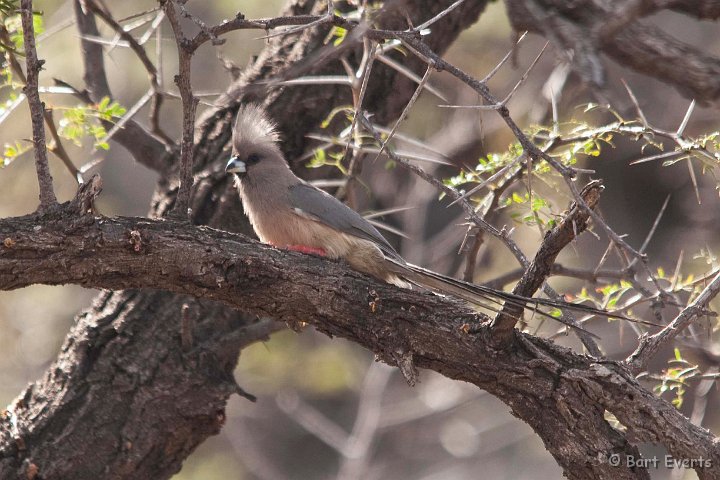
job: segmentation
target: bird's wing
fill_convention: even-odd
[[[400,256],[375,227],[359,214],[334,197],[315,187],[306,183],[299,183],[289,187],[289,198],[295,213],[326,225],[341,232],[370,241],[377,245],[384,253],[392,258],[402,261]]]

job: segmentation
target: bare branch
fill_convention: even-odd
[[[512,56],[516,52],[519,45],[527,35],[527,32],[523,32],[518,38],[515,42],[513,46],[503,58],[496,65],[481,81],[483,83],[487,83]]]
[[[676,458],[702,458],[720,462],[713,436],[706,430],[693,426],[674,407],[641,387],[624,367],[608,362],[599,363],[543,340],[517,332],[513,346],[499,353],[492,345],[490,329],[481,327],[475,336],[466,334],[464,325],[477,323],[478,315],[449,300],[387,285],[355,272],[340,263],[293,252],[283,252],[222,231],[169,221],[125,218],[94,218],[88,215],[70,220],[61,212],[37,231],[37,216],[0,220],[0,237],[8,239],[0,248],[0,289],[12,289],[39,282],[52,284],[69,283],[112,289],[145,288],[162,289],[216,300],[253,313],[290,322],[300,319],[314,323],[322,332],[351,339],[375,351],[382,360],[395,365],[395,351],[412,352],[416,366],[436,369],[453,378],[471,382],[506,401],[515,414],[535,428],[550,428],[574,448],[550,449],[562,466],[583,464],[585,473],[595,478],[637,479],[638,470],[607,464],[610,453],[640,455],[619,430],[608,431],[603,415],[605,409],[614,414],[628,429],[635,441],[660,443]],[[21,427],[14,438],[22,438],[28,427],[28,415],[36,416],[21,403],[12,410]],[[371,289],[383,303],[381,311],[369,311],[366,296]],[[42,446],[28,441],[29,454],[35,459],[43,458]],[[0,436],[0,453],[15,447],[14,439]],[[558,392],[573,391],[574,395],[563,396],[563,414],[557,411]],[[325,299],[339,288],[348,293],[329,304]],[[167,347],[182,349],[178,332]],[[177,263],[178,256],[193,259],[192,265]],[[712,284],[720,290],[720,273]],[[705,478],[716,478],[700,467]],[[601,409],[589,409],[587,405],[602,405]],[[277,302],[278,291],[285,301]],[[308,288],[317,294],[307,295]],[[32,398],[33,404],[43,399]]]
[[[441,19],[449,14],[463,3],[466,0],[457,0],[445,9],[430,19],[414,28],[417,31],[421,31],[428,28]]]
[[[82,183],[83,179],[81,173],[75,166],[69,156],[59,136],[51,111],[48,109],[43,108],[43,117],[53,139],[54,144],[48,149],[53,153],[61,160],[78,184]],[[27,84],[27,79],[14,53],[11,49],[6,49],[5,55],[14,74],[23,84]],[[4,25],[0,25],[0,40],[3,44],[10,45],[11,41],[7,29]]]
[[[420,83],[422,79],[417,75],[406,67],[384,54],[380,54],[376,56],[378,60],[399,72],[416,83]],[[448,101],[445,94],[437,88],[430,84],[425,85],[426,90],[444,101]]]
[[[151,132],[159,138],[170,148],[173,144],[173,140],[160,128],[158,114],[162,101],[162,94],[158,79],[158,72],[155,66],[149,58],[143,46],[112,17],[109,12],[98,6],[95,0],[87,0],[86,4],[89,10],[98,16],[109,26],[115,31],[118,37],[126,41],[141,62],[148,74],[151,86],[154,93],[151,105],[150,114]]]
[[[175,0],[163,0],[162,5],[175,37],[179,60],[179,73],[174,78],[180,92],[183,109],[183,113],[180,168],[180,185],[174,210],[175,214],[185,217],[192,217],[192,213],[189,209],[191,192],[193,184],[193,159],[195,116],[198,99],[193,95],[191,81],[191,64],[193,49],[189,41],[183,34],[175,8]]]
[[[359,116],[363,115],[363,103],[367,89],[367,87],[374,63],[376,55],[376,45],[372,42],[366,41],[364,44],[364,63],[358,73],[361,79],[359,91],[357,88],[357,83],[354,78],[352,82],[354,109],[354,113],[348,133],[348,137],[343,154],[343,158],[347,158],[350,148],[355,136],[355,132]],[[357,173],[355,165],[355,156],[350,164],[349,171],[351,176]]]
[[[428,65],[426,71],[411,98],[393,126],[390,132],[387,136],[375,158],[376,161],[386,148],[389,142],[391,142],[399,126],[405,119],[409,113],[410,109],[413,107],[429,78],[432,72],[432,65]]]
[[[106,76],[102,47],[85,39],[85,35],[98,36],[99,32],[95,20],[94,14],[84,11],[81,0],[74,0],[75,17],[81,39],[81,49],[84,67],[84,79],[87,91],[80,91],[75,88],[76,96],[82,101],[89,104],[100,102],[104,97],[113,98]],[[168,163],[168,152],[165,145],[131,118],[114,136],[115,140],[129,152],[137,162],[159,172],[166,170]],[[103,122],[106,129],[110,129],[114,126],[109,122]]]
[[[526,270],[523,276],[513,290],[515,294],[531,297],[535,292],[545,281],[550,274],[553,264],[558,254],[581,233],[586,229],[589,217],[585,211],[576,205],[572,205],[567,215],[550,231],[544,237],[543,242],[531,264]],[[494,334],[505,343],[509,338],[515,325],[522,314],[522,309],[512,305],[506,304],[494,320],[492,327]],[[595,207],[599,201],[601,192],[604,188],[599,181],[593,181],[585,186],[581,194],[591,208]],[[580,330],[579,334],[590,350],[598,354],[599,350],[592,339]]]
[[[35,38],[33,22],[33,11],[32,0],[21,0],[21,16],[26,60],[27,82],[23,90],[28,100],[31,116],[35,162],[39,186],[40,210],[47,210],[58,204],[53,187],[53,180],[49,169],[43,120],[45,108],[39,97],[38,88],[38,77],[44,61],[38,59],[35,44]]]
[[[662,347],[666,345],[694,321],[697,317],[707,314],[707,307],[710,302],[720,291],[720,273],[718,273],[691,304],[681,311],[677,317],[661,331],[651,336],[644,338],[636,350],[627,358],[625,362],[632,371],[637,373],[644,369],[648,362],[658,351]]]

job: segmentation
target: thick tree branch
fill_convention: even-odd
[[[573,204],[566,215],[553,229],[547,232],[534,258],[512,292],[523,296],[532,297],[550,275],[555,260],[561,251],[580,234],[584,232],[587,227],[589,219],[589,214],[577,205]],[[522,308],[510,305],[505,305],[495,318],[492,327],[497,337],[502,341],[507,341],[511,336],[515,325],[522,314]],[[580,194],[591,208],[595,208],[599,201],[603,186],[600,181],[592,181],[585,186]],[[598,358],[601,354],[600,349],[592,338],[584,332],[578,331],[577,333],[590,353]]]
[[[586,0],[575,2],[567,2],[559,0],[506,0],[508,14],[516,31],[530,31],[540,33],[553,42],[562,51],[574,51],[573,63],[579,74],[589,82],[604,87],[604,70],[599,53],[605,53],[621,64],[674,86],[685,95],[702,103],[708,103],[720,97],[720,59],[673,38],[658,28],[639,23],[640,17],[661,10],[670,9],[700,18],[717,18],[720,14],[717,2],[710,1],[664,0],[633,2]]]
[[[108,218],[79,215],[73,209],[39,217],[34,215],[0,221],[0,237],[6,239],[0,249],[0,289],[12,289],[39,282],[51,284],[76,283],[84,286],[117,289],[141,288],[160,289],[218,301],[260,316],[269,316],[293,324],[308,321],[327,334],[348,338],[370,349],[390,365],[409,360],[416,366],[437,370],[450,377],[473,383],[504,400],[517,416],[529,423],[544,439],[547,447],[572,478],[647,478],[636,470],[608,465],[610,454],[639,455],[636,449],[604,420],[604,410],[612,412],[631,432],[633,440],[662,444],[676,458],[706,458],[720,463],[720,452],[711,433],[690,423],[676,409],[640,386],[624,368],[611,362],[599,363],[538,338],[517,334],[509,349],[494,350],[491,329],[481,326],[473,336],[463,326],[477,324],[481,317],[449,300],[384,284],[355,272],[340,263],[298,253],[281,251],[230,233],[170,221],[129,218]],[[32,431],[33,416],[19,404],[12,410],[20,427],[13,440],[5,435],[0,452],[0,473],[12,463],[11,458],[29,458],[42,469],[42,444],[36,446],[23,432]],[[718,471],[698,469],[701,478],[720,478]],[[558,402],[565,404],[561,414],[556,407]],[[182,348],[182,338],[176,337],[177,348]],[[18,451],[18,441],[25,445],[25,451]],[[35,228],[42,219],[42,229]]]
[[[599,363],[537,338],[514,333],[506,350],[492,349],[490,329],[480,325],[477,335],[469,335],[463,327],[477,323],[478,317],[452,302],[379,283],[326,260],[270,249],[227,233],[168,222],[137,219],[98,219],[77,215],[83,203],[69,216],[50,216],[0,221],[0,238],[10,239],[0,247],[0,281],[14,287],[32,281],[20,272],[39,279],[38,259],[57,274],[55,281],[81,281],[118,288],[155,287],[205,298],[159,292],[148,288],[103,294],[92,310],[80,317],[60,357],[43,378],[9,408],[10,421],[0,424],[0,474],[27,474],[27,464],[37,466],[44,478],[112,478],[166,478],[179,469],[182,460],[197,444],[220,428],[226,397],[237,389],[231,374],[240,347],[257,338],[252,319],[231,309],[227,305],[292,323],[309,320],[324,332],[349,338],[369,348],[389,363],[430,368],[477,385],[502,399],[541,436],[570,478],[647,478],[647,471],[609,467],[609,455],[639,455],[629,440],[660,443],[678,458],[706,457],[718,464],[718,450],[710,433],[692,425],[675,409],[640,386],[623,367],[611,362]],[[334,87],[271,88],[262,90],[246,88],[263,79],[279,77],[288,65],[302,59],[322,45],[326,32],[308,29],[298,37],[271,39],[267,49],[201,122],[195,152],[196,187],[191,198],[193,221],[238,231],[244,225],[236,195],[213,169],[229,140],[232,114],[239,102],[264,100],[286,136],[283,148],[295,159],[307,143],[305,136],[348,93]],[[378,69],[377,85],[369,87],[366,106],[383,122],[401,112],[411,91],[402,76]],[[431,50],[440,52],[481,12],[485,2],[466,2],[435,25],[426,42]],[[451,2],[421,1],[402,3],[415,25],[432,18]],[[153,215],[160,215],[173,205],[178,190],[164,177],[153,200]],[[312,10],[313,1],[297,0],[289,14],[324,14],[325,4]],[[613,429],[604,419],[607,410],[629,428],[630,436]],[[92,442],[93,461],[81,461],[82,446]],[[701,478],[718,478],[713,471],[697,470]],[[407,28],[402,15],[397,26],[382,26],[396,30]],[[33,242],[43,242],[44,249],[32,249]],[[410,57],[407,62],[415,68],[420,62]],[[258,327],[260,335],[273,327]],[[155,414],[148,425],[147,411]]]

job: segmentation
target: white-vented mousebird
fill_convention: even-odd
[[[233,154],[226,166],[225,171],[236,176],[236,184],[246,213],[257,235],[261,241],[277,247],[322,255],[335,259],[344,259],[352,268],[388,282],[405,287],[415,284],[443,294],[453,295],[473,304],[496,310],[498,303],[507,302],[535,309],[538,304],[560,308],[568,308],[605,316],[623,317],[589,307],[544,299],[528,298],[447,277],[408,263],[401,257],[373,225],[356,212],[334,197],[302,180],[291,171],[278,145],[279,137],[275,127],[261,107],[254,105],[240,107],[233,133]],[[496,307],[490,307],[487,303],[495,303]]]

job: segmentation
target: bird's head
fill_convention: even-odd
[[[232,155],[225,167],[227,173],[243,177],[256,165],[280,162],[284,163],[277,144],[279,137],[274,123],[270,120],[262,107],[253,104],[249,104],[241,107],[238,113],[233,132],[233,142]]]

